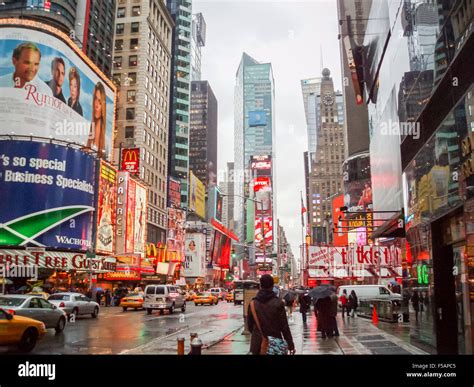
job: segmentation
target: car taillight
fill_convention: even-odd
[[[63,302],[62,301],[59,305],[60,308],[64,308],[65,307],[65,303]]]
[[[144,299],[138,299],[138,302],[144,302]]]
[[[8,313],[12,315],[15,315],[15,311],[11,309],[6,311],[8,312]]]

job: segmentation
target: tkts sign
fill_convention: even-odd
[[[309,262],[309,267],[326,267],[334,265],[340,266],[365,265],[376,265],[397,267],[401,266],[401,249],[395,246],[384,246],[360,245],[358,246],[331,247],[327,246],[310,246],[308,249]]]
[[[139,173],[139,169],[140,149],[138,148],[131,148],[129,149],[123,149],[122,152],[121,158],[122,162],[121,169],[123,171],[127,171],[132,174]]]

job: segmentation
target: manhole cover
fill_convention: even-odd
[[[370,335],[366,336],[361,336],[357,337],[357,340],[360,341],[365,341],[382,340],[386,340],[384,336],[380,335]]]

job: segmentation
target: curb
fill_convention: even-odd
[[[203,345],[202,349],[206,350],[220,343],[226,339],[227,338],[235,334],[237,334],[235,333],[244,328],[242,327],[240,327],[235,329],[229,333],[225,335],[221,338],[207,345]]]

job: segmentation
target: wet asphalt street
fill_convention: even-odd
[[[242,306],[236,306],[232,303],[221,302],[217,305],[209,306],[196,306],[188,301],[185,314],[178,310],[171,315],[167,312],[161,315],[156,310],[150,316],[143,310],[132,310],[124,311],[118,307],[102,307],[98,318],[94,319],[89,316],[81,316],[73,323],[68,323],[64,331],[58,334],[53,330],[49,330],[46,336],[38,342],[31,354],[177,354],[177,338],[181,336],[185,337],[186,352],[189,350],[189,334],[196,331],[206,347],[211,346],[243,326]],[[0,347],[0,354],[15,353],[15,348]]]

